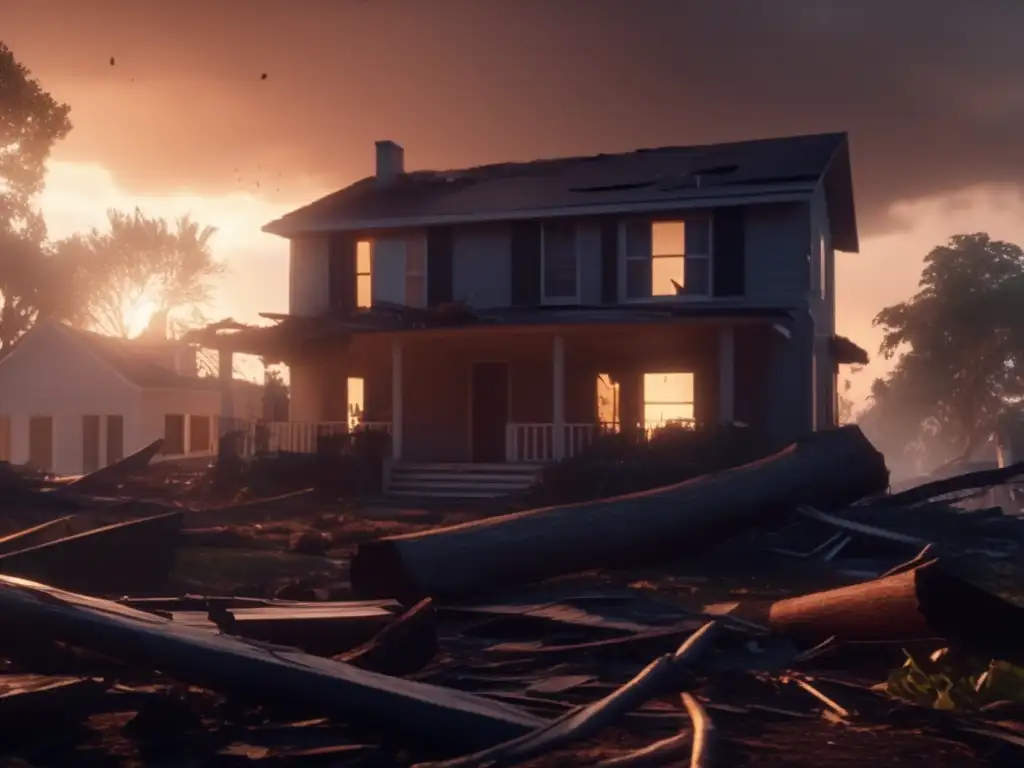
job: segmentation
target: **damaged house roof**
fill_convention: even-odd
[[[371,176],[281,217],[262,228],[267,232],[291,238],[314,232],[396,228],[552,216],[611,214],[644,208],[665,209],[758,201],[806,199],[820,182],[824,184],[834,247],[841,251],[857,252],[858,242],[847,136],[844,132],[698,146],[643,149],[625,153],[495,164],[445,171],[424,170],[404,173],[385,185]]]

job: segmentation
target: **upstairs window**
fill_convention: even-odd
[[[426,273],[427,265],[426,242],[424,238],[414,238],[407,241],[405,249],[405,305],[412,307],[426,307]]]
[[[575,225],[570,222],[546,222],[541,231],[542,238],[541,249],[542,258],[541,285],[542,302],[546,304],[579,303],[579,277],[576,232]]]
[[[685,220],[636,221],[627,223],[625,229],[625,299],[639,299],[660,296],[709,296],[711,291],[711,242],[710,219],[703,217],[695,217]]]
[[[364,240],[357,243],[356,254],[356,302],[358,308],[367,308],[371,306],[372,302],[372,242]]]

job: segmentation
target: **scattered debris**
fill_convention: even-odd
[[[1019,764],[1024,728],[1024,628],[1019,554],[1024,542],[1024,520],[1015,510],[972,506],[962,494],[1013,481],[1022,468],[955,477],[890,496],[884,462],[855,427],[815,436],[763,460],[653,491],[497,516],[463,507],[424,514],[342,504],[321,489],[261,497],[254,488],[233,501],[203,482],[207,466],[153,464],[142,454],[71,483],[0,465],[4,534],[0,541],[0,722],[4,764],[221,763],[472,766],[592,766],[831,765],[983,766]]]

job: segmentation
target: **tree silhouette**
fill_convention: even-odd
[[[947,244],[933,249],[926,257],[918,292],[908,300],[880,311],[873,322],[885,331],[880,351],[888,358],[899,357],[891,374],[873,384],[871,407],[860,421],[880,443],[895,442],[911,446],[911,451],[928,455],[933,465],[945,459],[969,457],[992,433],[1001,414],[1024,395],[1024,251],[1017,245],[992,239],[985,233],[954,235]]]
[[[263,402],[264,419],[269,422],[281,422],[288,421],[289,415],[289,404],[290,400],[289,389],[280,372],[265,367]]]
[[[212,279],[223,273],[225,267],[212,256],[211,241],[216,228],[199,225],[188,216],[177,219],[172,226],[163,218],[146,216],[137,207],[132,213],[108,210],[108,231],[93,230],[73,236],[56,244],[56,252],[74,273],[77,292],[77,320],[80,324],[111,335],[128,337],[153,315],[174,316],[169,319],[174,326],[203,321],[202,310],[212,296]]]
[[[54,100],[16,59],[10,49],[0,41],[0,354],[7,350],[33,324],[40,313],[59,313],[65,309],[67,283],[47,255],[45,248],[46,230],[43,220],[35,205],[35,198],[43,188],[46,161],[54,144],[65,137],[71,129],[68,106]]]

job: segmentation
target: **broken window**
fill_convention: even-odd
[[[628,222],[625,231],[625,295],[627,299],[677,295],[706,296],[710,294],[711,266],[711,241],[710,220],[706,217],[694,217],[687,220]]]
[[[426,276],[427,264],[426,243],[424,238],[413,238],[406,243],[405,254],[405,305],[412,307],[426,307]]]
[[[670,425],[692,426],[694,419],[694,373],[645,373],[643,380],[644,414],[645,428],[651,430]]]
[[[575,225],[570,222],[546,222],[542,229],[542,298],[544,303],[569,303],[578,301],[578,285],[579,279],[577,246]]]
[[[356,255],[356,292],[357,306],[361,308],[369,308],[372,304],[372,242],[366,240],[357,242]]]

